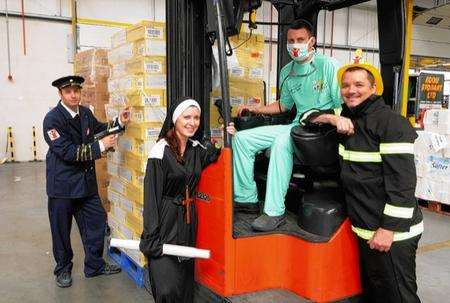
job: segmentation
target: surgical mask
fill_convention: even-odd
[[[309,51],[309,44],[312,38],[312,37],[305,43],[288,43],[287,46],[287,50],[290,56],[295,62],[304,61],[312,52]]]

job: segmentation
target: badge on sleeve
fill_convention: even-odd
[[[47,133],[51,141],[53,141],[59,138],[60,136],[56,129],[52,129],[47,132]]]

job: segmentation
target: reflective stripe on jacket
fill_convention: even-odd
[[[352,120],[356,132],[350,136],[343,136],[339,148],[339,153],[341,161],[341,177],[346,195],[349,216],[352,223],[352,228],[360,238],[369,239],[379,227],[395,232],[394,241],[409,239],[423,232],[422,215],[415,198],[416,174],[414,160],[413,145],[417,135],[406,119],[390,109],[379,96],[373,96],[354,108],[350,109],[344,105],[341,115]]]

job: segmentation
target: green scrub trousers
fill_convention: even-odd
[[[288,189],[293,167],[293,148],[290,133],[291,128],[299,124],[297,122],[287,125],[282,125],[264,126],[237,132],[233,139],[232,145],[234,156],[233,166],[234,184],[234,200],[243,203],[254,203],[258,202],[257,187],[254,178],[254,170],[255,154],[268,148],[271,150],[268,171],[264,212],[270,216],[278,216],[284,214],[285,211],[284,198]]]

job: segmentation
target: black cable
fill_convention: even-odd
[[[250,29],[250,33],[248,38],[244,41],[240,43],[240,44],[233,48],[231,49],[234,50],[238,48],[244,44],[249,41],[252,36],[253,29]]]
[[[280,86],[279,95],[278,102],[279,112],[282,113],[281,104],[281,97],[283,86],[285,82],[290,76],[290,74],[288,74],[283,80]]]
[[[232,48],[229,40],[229,36],[228,38],[227,36],[226,41],[228,49],[225,50],[226,55],[228,56],[232,56],[233,52],[233,48]]]
[[[292,62],[292,64],[290,70],[288,74],[283,80],[280,86],[278,100],[279,98],[278,102],[279,112],[282,113],[281,106],[281,97],[283,86],[286,80],[290,77],[307,77],[315,72],[317,69],[315,65],[311,59],[310,65],[312,66],[312,71],[309,72],[304,74],[298,75],[294,74],[293,69],[295,62]]]

